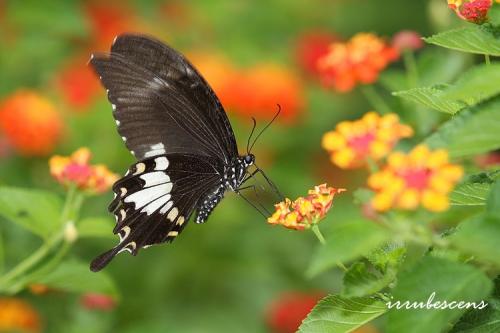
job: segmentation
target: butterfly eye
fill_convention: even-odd
[[[255,160],[255,158],[253,154],[249,154],[244,157],[244,159],[246,164],[249,165],[253,164]]]

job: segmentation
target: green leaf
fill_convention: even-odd
[[[451,205],[458,206],[482,206],[486,204],[486,199],[490,190],[490,184],[480,183],[472,183],[466,182],[458,185],[450,195],[450,199]]]
[[[469,105],[473,105],[499,94],[500,92],[500,64],[493,64],[489,65],[479,65],[474,67],[462,75],[459,80],[442,93],[442,98],[464,102]]]
[[[481,333],[500,332],[500,299],[489,299],[487,308],[481,309],[475,309],[465,314],[454,327],[451,333]]]
[[[432,257],[424,257],[420,262],[399,276],[397,285],[393,292],[393,298],[388,305],[391,309],[388,314],[387,327],[387,333],[397,333],[401,332],[410,333],[416,332],[437,333],[444,331],[467,310],[465,309],[440,309],[430,308],[408,309],[404,308],[398,309],[394,306],[403,304],[407,301],[412,302],[422,302],[424,306],[439,301],[438,307],[443,305],[445,300],[448,304],[453,301],[479,302],[488,296],[492,288],[492,282],[480,270],[465,264]],[[432,293],[435,293],[434,299],[430,300]]]
[[[442,112],[450,114],[454,114],[465,107],[466,104],[459,102],[453,100],[448,98],[443,97],[443,89],[440,87],[423,87],[419,88],[415,88],[408,90],[394,92],[393,95],[400,97],[429,108]]]
[[[456,29],[440,33],[424,39],[426,42],[447,48],[470,53],[485,54],[496,56],[500,56],[500,39],[493,30],[486,25],[482,26],[470,25],[471,26]]]
[[[105,272],[93,273],[90,270],[88,264],[75,260],[71,260],[62,263],[52,271],[46,275],[39,278],[34,282],[42,284],[55,289],[60,289],[73,292],[92,292],[106,294],[112,296],[117,297],[118,295],[114,282]]]
[[[478,260],[491,263],[500,268],[500,257],[498,254],[498,242],[500,238],[500,220],[493,219],[481,214],[470,218],[462,222],[455,233],[449,237],[451,244],[462,252],[475,256]]]
[[[443,148],[447,149],[453,158],[464,157],[486,152],[500,148],[500,118],[500,99],[496,99],[488,103],[485,103],[472,109],[462,111],[453,118],[445,123],[433,134],[427,138],[424,142],[432,148]]]
[[[16,188],[12,187],[0,187],[0,215],[21,226],[33,233],[45,238],[58,229],[61,225],[60,217],[62,206],[61,199],[56,195],[50,192],[40,190]]]
[[[368,266],[363,262],[355,262],[344,275],[343,284],[341,295],[348,298],[356,297],[360,297],[372,295],[389,285],[395,278],[397,271],[393,269],[389,270],[386,274],[381,274],[377,272],[370,272]]]
[[[330,295],[321,300],[304,320],[299,328],[298,333],[328,333],[333,332],[337,333],[350,332],[360,327],[383,314],[387,311],[384,303],[373,298],[357,298],[349,299],[336,295]]]
[[[110,219],[103,217],[88,217],[90,218],[85,218],[78,222],[77,226],[78,232],[79,237],[95,237],[116,238],[116,235],[112,232],[115,223]]]
[[[327,244],[319,247],[311,262],[306,274],[310,277],[314,276],[328,269],[333,267],[339,262],[346,262],[367,254],[374,250],[387,240],[389,236],[386,231],[372,222],[364,220],[353,220],[349,221],[337,222],[330,228],[328,236],[326,235]]]
[[[487,203],[487,212],[488,216],[495,220],[500,224],[500,180],[498,180],[493,184]]]

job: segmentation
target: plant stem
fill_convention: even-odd
[[[322,245],[326,245],[326,241],[320,230],[317,224],[313,224],[313,225],[311,228],[314,233]],[[336,264],[345,272],[348,270],[341,262],[337,261]]]
[[[407,77],[409,88],[413,88],[418,86],[419,79],[418,70],[414,54],[411,50],[405,50],[403,53],[403,57],[407,75]]]
[[[318,227],[317,224],[314,224],[311,228],[315,235],[318,239],[322,245],[326,245],[326,241]]]
[[[374,109],[380,113],[383,114],[391,113],[392,111],[391,109],[380,95],[374,88],[373,85],[361,85],[360,87],[361,91]]]
[[[489,65],[491,64],[490,57],[488,54],[485,54],[485,61],[486,65],[490,66]]]
[[[0,278],[0,290],[4,290],[9,282],[14,279],[23,274],[30,269],[44,258],[57,243],[62,239],[63,233],[61,232],[55,236],[46,241],[46,242],[27,258],[20,263]]]

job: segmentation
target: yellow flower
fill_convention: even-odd
[[[395,152],[388,157],[386,166],[382,170],[371,175],[368,179],[368,186],[373,189],[376,193],[371,203],[374,209],[381,211],[386,211],[392,208],[408,210],[415,210],[420,204],[428,210],[437,212],[446,210],[449,206],[448,194],[463,174],[462,168],[458,165],[450,164],[448,160],[448,154],[446,150],[440,149],[432,151],[425,145],[419,145],[407,154]]]
[[[287,228],[297,230],[303,230],[309,228],[323,219],[332,205],[334,196],[339,193],[340,193],[346,190],[329,187],[325,184],[321,184],[310,190],[307,197],[299,197],[293,202],[288,198],[274,206],[276,210],[271,217],[268,218],[268,223],[273,224],[282,225]]]
[[[9,332],[13,331],[18,332],[39,332],[41,325],[39,316],[35,309],[28,303],[20,299],[14,298],[0,298],[0,332]]]
[[[363,166],[369,158],[374,161],[379,160],[386,156],[393,148],[400,139],[412,136],[413,132],[412,128],[399,122],[399,117],[395,114],[389,114],[381,116],[374,112],[367,112],[361,119],[353,121],[344,121],[338,124],[335,130],[325,133],[322,140],[322,147],[330,153],[330,158],[332,162],[341,168],[353,168]]]
[[[118,176],[110,171],[105,165],[90,165],[91,153],[88,148],[80,148],[68,157],[55,155],[50,158],[49,165],[51,175],[60,183],[66,186],[73,184],[77,186],[79,189],[89,191],[89,192],[100,193],[107,191],[118,178]]]

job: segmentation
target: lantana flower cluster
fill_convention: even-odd
[[[412,128],[399,122],[399,118],[395,113],[387,114],[382,116],[374,112],[367,112],[361,119],[353,121],[344,121],[339,123],[334,130],[324,134],[322,141],[322,147],[329,152],[332,163],[342,168],[353,168],[365,165],[368,159],[374,161],[378,161],[387,155],[393,148],[400,139],[409,137],[413,135]]]
[[[370,84],[376,81],[381,71],[390,63],[399,59],[399,51],[381,38],[371,33],[358,33],[346,42],[335,42],[331,44],[328,53],[318,60],[318,66],[323,83],[337,91],[342,92],[349,92],[358,84]]]
[[[90,165],[91,154],[88,148],[80,148],[69,157],[56,155],[50,158],[49,162],[50,172],[51,174],[57,181],[65,186],[69,186],[73,185],[82,190],[95,193],[101,193],[107,191],[118,178],[116,174],[111,172],[106,166],[101,164],[95,165]]]
[[[294,201],[288,199],[275,205],[276,212],[268,219],[268,223],[272,224],[281,225],[287,228],[297,230],[302,230],[307,229],[321,221],[330,209],[333,203],[333,199],[336,194],[346,191],[345,189],[329,187],[325,184],[321,184],[308,191],[308,196],[298,198]]]
[[[447,151],[443,149],[431,151],[426,145],[418,145],[407,154],[400,152],[394,152],[388,156],[386,166],[380,171],[372,174],[368,180],[368,186],[376,192],[372,202],[372,207],[378,211],[386,211],[392,208],[414,210],[420,205],[430,211],[438,212],[447,210],[449,206],[448,195],[456,183],[463,176],[463,170],[461,166],[450,163]]]
[[[480,24],[484,23],[487,19],[488,13],[492,5],[492,0],[472,0],[468,1],[458,0],[448,0],[448,7],[454,10],[458,17],[462,19],[473,23]]]
[[[21,299],[15,298],[0,298],[0,332],[41,332],[41,321],[38,312],[28,303]]]

